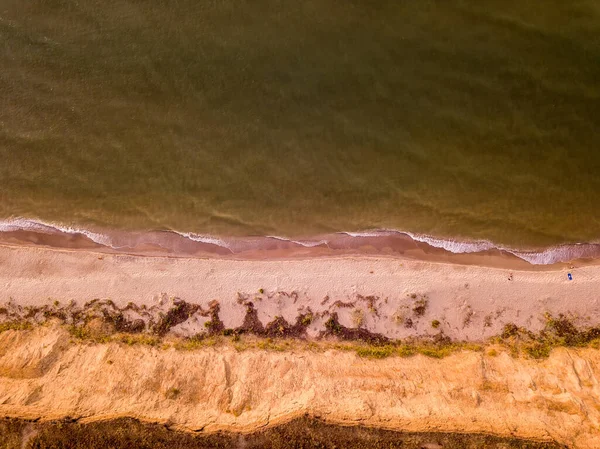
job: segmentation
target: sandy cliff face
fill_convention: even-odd
[[[463,352],[438,360],[419,356],[366,361],[351,353],[273,352],[253,351],[237,352],[232,348],[212,348],[189,352],[118,344],[92,345],[72,344],[68,334],[60,328],[42,326],[29,331],[7,331],[0,334],[0,415],[48,419],[68,416],[93,420],[119,416],[130,416],[145,420],[170,423],[176,429],[250,431],[306,414],[341,424],[359,423],[370,426],[413,431],[488,432],[500,435],[554,440],[579,448],[598,448],[600,440],[600,350],[555,350],[548,360],[540,361],[516,359],[504,353],[492,357],[473,352]]]

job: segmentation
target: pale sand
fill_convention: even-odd
[[[110,299],[122,307],[131,301],[138,304],[155,305],[167,298],[178,297],[188,302],[206,305],[215,298],[221,305],[220,316],[226,327],[240,326],[246,309],[238,301],[239,294],[251,299],[257,308],[260,320],[265,324],[279,314],[292,323],[298,314],[310,308],[314,314],[325,313],[309,329],[311,335],[317,335],[327,318],[327,312],[338,312],[342,324],[352,327],[354,308],[362,310],[365,328],[395,339],[412,335],[430,335],[441,331],[455,339],[480,340],[498,333],[504,324],[513,323],[536,331],[544,325],[543,313],[576,315],[581,325],[600,323],[600,308],[597,292],[600,281],[600,266],[592,265],[571,269],[562,266],[530,271],[380,257],[321,258],[263,261],[135,256],[20,246],[0,246],[0,304],[11,300],[18,305],[43,305],[58,300],[62,303],[72,300],[81,303],[97,298]],[[204,330],[204,318],[195,316],[174,330],[186,335]],[[421,318],[413,313],[414,304],[424,294],[430,303]],[[408,328],[396,318],[400,315],[411,318],[414,327]],[[359,295],[376,297],[373,310]],[[442,322],[438,330],[432,329],[431,322],[436,319]],[[348,307],[337,307],[336,301],[355,305]],[[567,280],[567,272],[573,273],[573,281]]]
[[[165,423],[177,429],[211,432],[222,430],[249,432],[306,414],[340,424],[354,424],[410,431],[483,432],[506,436],[555,440],[576,448],[598,449],[600,438],[600,351],[591,349],[556,349],[547,360],[539,361],[510,357],[505,351],[494,357],[475,352],[462,352],[437,360],[418,355],[410,358],[393,357],[382,360],[365,360],[353,353],[328,351],[324,353],[305,351],[271,352],[253,350],[238,352],[231,347],[206,348],[194,351],[164,350],[141,345],[131,347],[117,343],[90,345],[69,343],[70,336],[64,329],[39,326],[30,331],[6,331],[0,334],[0,415],[41,420],[71,417],[89,421],[124,416]],[[180,393],[175,397],[169,394],[174,388]]]

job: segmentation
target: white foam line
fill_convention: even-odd
[[[222,247],[227,249],[233,253],[233,251],[228,243],[221,239],[216,237],[187,232],[172,231],[172,232],[196,242],[204,243]]]
[[[418,234],[398,230],[382,229],[357,232],[340,232],[337,234],[344,234],[354,237],[373,237],[394,235],[394,233],[406,235],[416,241],[426,243],[430,246],[443,249],[452,253],[458,254],[473,253],[496,249],[510,253],[534,265],[545,265],[562,262],[568,262],[572,260],[581,258],[598,257],[600,254],[600,244],[594,243],[583,244],[579,243],[555,246],[539,251],[527,251],[504,247],[495,245],[493,242],[483,240],[479,241],[460,241],[436,238],[431,236]]]
[[[371,230],[369,231],[365,231],[355,232],[345,231],[337,232],[337,234],[343,234],[347,235],[351,237],[373,237],[388,236],[396,233],[403,234],[407,234],[401,231],[381,230]]]
[[[431,246],[444,249],[450,252],[459,254],[462,253],[472,253],[484,251],[497,248],[492,242],[486,241],[479,241],[469,242],[449,240],[441,239],[423,235],[413,234],[405,231],[406,235],[410,236],[413,240],[429,244]]]
[[[596,258],[600,256],[600,244],[585,244],[577,243],[570,245],[563,245],[554,247],[541,251],[528,251],[506,250],[509,252],[533,264],[539,265],[543,265],[561,262],[568,262],[575,259],[588,258]]]
[[[600,244],[596,243],[560,245],[539,251],[518,250],[495,245],[489,241],[461,241],[445,239],[398,230],[384,229],[377,229],[356,232],[342,231],[335,234],[342,234],[357,238],[382,237],[397,234],[403,234],[416,241],[425,243],[433,247],[440,248],[452,253],[473,253],[496,249],[510,253],[534,265],[545,265],[560,262],[567,262],[575,259],[596,257],[600,257]],[[109,236],[84,229],[52,223],[17,217],[9,220],[0,220],[0,232],[33,231],[49,234],[60,233],[83,235],[96,243],[116,249],[118,248]],[[196,242],[210,244],[225,248],[234,253],[231,244],[218,237],[187,232],[171,231],[176,234]],[[307,248],[330,244],[327,240],[297,240],[279,236],[272,235],[264,237],[298,244]]]
[[[435,247],[444,249],[453,253],[472,253],[485,251],[495,249],[509,253],[534,265],[548,265],[563,262],[568,262],[575,259],[590,257],[598,257],[600,254],[600,245],[596,244],[583,244],[579,243],[550,247],[540,251],[532,251],[520,250],[496,245],[489,241],[479,241],[469,242],[448,240],[440,239],[428,236],[414,234],[406,232],[414,240],[423,242]]]
[[[353,237],[377,237],[388,236],[396,234],[400,234],[405,235],[416,241],[426,243],[433,247],[441,248],[453,253],[470,253],[483,251],[495,248],[492,242],[486,241],[465,242],[441,239],[425,235],[422,235],[404,231],[388,229],[383,229],[379,230],[373,230],[357,232],[340,232],[337,234],[344,234]]]
[[[24,231],[35,231],[49,234],[56,233],[79,234],[84,235],[96,243],[106,246],[113,247],[111,239],[108,236],[87,230],[48,222],[38,221],[18,217],[10,220],[0,221],[0,232],[7,232],[23,230]]]
[[[328,246],[329,242],[326,240],[317,240],[319,241],[311,240],[296,240],[284,237],[272,235],[269,235],[265,237],[268,238],[297,244],[304,247],[314,247],[322,245]]]

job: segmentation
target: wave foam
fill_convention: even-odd
[[[171,231],[172,232],[183,237],[196,242],[210,244],[222,247],[227,249],[233,252],[230,245],[222,239],[216,237],[198,234],[189,232],[185,232]]]
[[[357,238],[379,237],[392,235],[395,234],[408,234],[404,232],[400,231],[395,231],[382,229],[380,230],[373,230],[356,232],[344,231],[339,232],[336,234],[342,234]]]
[[[578,244],[556,246],[542,251],[524,251],[506,250],[509,252],[522,259],[527,261],[532,264],[537,265],[545,265],[562,262],[568,262],[577,259],[587,259],[600,257],[600,244],[593,243],[587,244],[576,243]]]
[[[405,232],[405,234],[412,238],[413,240],[425,243],[433,247],[444,249],[450,252],[459,254],[464,253],[473,253],[485,251],[493,249],[500,249],[491,242],[487,241],[477,241],[469,242],[435,238],[433,237]]]
[[[576,243],[576,244],[554,246],[539,251],[531,250],[533,251],[521,250],[500,246],[488,241],[479,241],[469,242],[439,239],[432,237],[409,233],[406,234],[415,240],[429,244],[431,246],[444,249],[452,253],[474,253],[488,251],[494,249],[511,254],[534,265],[547,265],[568,262],[576,259],[591,258],[596,258],[600,257],[600,244],[591,243],[587,244]]]
[[[84,229],[52,223],[21,218],[13,218],[15,219],[0,221],[0,232],[31,231],[39,232],[49,234],[63,233],[77,235],[75,234],[83,235],[98,244],[110,247],[113,247],[111,239],[106,235]]]
[[[314,247],[323,245],[327,246],[329,243],[329,241],[323,239],[319,240],[296,240],[284,237],[269,235],[267,238],[293,243],[301,246],[311,248],[309,247]]]
[[[167,231],[192,241],[213,245],[227,249],[232,253],[249,250],[260,246],[261,239],[273,239],[288,242],[309,248],[323,245],[328,246],[335,240],[335,235],[346,235],[352,238],[372,238],[396,236],[405,236],[422,243],[456,254],[475,253],[496,249],[513,255],[535,265],[545,265],[585,258],[600,258],[600,244],[596,243],[561,245],[540,250],[521,250],[499,246],[489,241],[464,241],[438,238],[431,236],[397,230],[385,229],[372,229],[374,230],[338,232],[331,236],[332,241],[326,238],[304,239],[299,240],[275,235],[260,237],[253,237],[248,240],[241,238],[233,238],[228,241],[215,236],[199,234],[191,232]],[[0,232],[30,231],[48,234],[78,234],[86,237],[95,243],[115,249],[122,249],[130,246],[118,246],[117,243],[122,243],[123,238],[131,240],[124,236],[113,238],[109,235],[80,228],[53,223],[17,217],[9,220],[0,221]],[[145,238],[138,233],[132,233],[137,236],[136,241],[141,244]]]
[[[596,258],[600,257],[600,244],[594,243],[589,243],[585,244],[581,243],[560,245],[537,251],[533,250],[529,251],[505,247],[497,245],[490,241],[481,240],[477,241],[463,241],[448,239],[443,239],[430,236],[397,230],[382,229],[357,232],[341,232],[337,234],[344,234],[355,238],[389,236],[395,234],[405,235],[416,241],[428,244],[433,247],[442,249],[455,254],[477,253],[495,249],[501,251],[511,254],[534,265],[547,265],[568,262],[576,259],[591,258]]]

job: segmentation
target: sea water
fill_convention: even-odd
[[[529,2],[488,0],[412,1],[310,0],[204,1],[64,0],[42,1],[0,0],[0,218],[5,229],[49,226],[102,239],[113,230],[132,232],[171,230],[193,239],[210,239],[226,248],[228,237],[272,236],[318,247],[335,233],[402,232],[457,253],[498,247],[533,252],[544,264],[553,260],[548,251],[568,259],[574,250],[596,255],[600,233],[600,4],[594,0]]]

